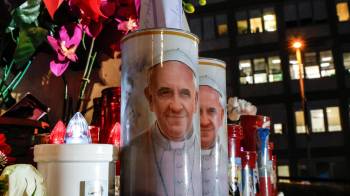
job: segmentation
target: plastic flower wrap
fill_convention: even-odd
[[[50,144],[62,144],[64,143],[64,139],[66,132],[66,128],[63,122],[61,120],[59,121],[58,121],[50,134],[49,141]]]
[[[91,135],[88,126],[88,124],[83,116],[80,112],[77,112],[72,118],[69,122],[67,128],[65,136],[65,143],[68,144],[87,144],[92,143]]]
[[[232,121],[238,121],[241,115],[256,115],[257,111],[257,108],[249,102],[243,99],[239,99],[236,97],[230,97],[228,100],[227,110],[228,114],[228,118]]]
[[[0,177],[0,181],[8,185],[5,188],[5,194],[3,195],[10,196],[17,196],[28,195],[43,196],[47,195],[43,177],[40,174],[32,165],[24,164],[19,164],[15,165],[12,165],[5,168]],[[8,181],[8,184],[5,182]]]

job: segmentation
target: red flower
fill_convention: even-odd
[[[85,19],[86,18],[94,20],[95,22],[99,22],[99,18],[102,17],[102,18],[106,18],[106,16],[101,12],[100,8],[101,4],[101,0],[70,0],[70,2],[69,2],[71,6],[75,6],[79,8],[81,12]]]
[[[9,155],[10,154],[12,150],[10,146],[6,143],[6,137],[5,135],[1,133],[0,136],[0,151],[4,153],[5,155]]]

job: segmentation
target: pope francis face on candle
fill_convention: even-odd
[[[201,145],[202,149],[207,149],[212,148],[215,142],[215,139],[219,129],[223,124],[224,110],[220,103],[220,95],[218,91],[208,86],[204,85],[200,87],[199,93],[200,107],[200,117],[201,139]]]
[[[170,61],[166,61],[160,64],[153,66],[149,71],[149,84],[145,91],[145,95],[149,103],[150,110],[155,113],[161,133],[168,139],[174,141],[182,141],[186,138],[187,134],[191,132],[193,128],[192,124],[193,116],[196,111],[196,107],[198,98],[195,85],[195,78],[193,72],[189,67],[189,66],[179,61],[172,60]]]

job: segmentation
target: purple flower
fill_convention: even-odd
[[[47,36],[47,39],[52,48],[55,50],[57,55],[55,59],[50,62],[50,68],[52,73],[57,77],[62,75],[67,68],[70,62],[71,61],[75,62],[79,59],[75,53],[75,52],[82,38],[82,28],[80,24],[69,24],[71,25],[62,26],[59,31],[59,36],[57,39],[51,36]]]

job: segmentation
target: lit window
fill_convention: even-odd
[[[276,19],[276,17],[273,9],[271,8],[266,8],[268,9],[264,9],[264,13],[263,17],[264,23],[264,30],[268,32],[272,32],[277,30]]]
[[[287,165],[278,165],[277,168],[277,175],[280,177],[290,177],[289,168],[289,166]]]
[[[256,17],[258,18],[250,18],[250,23],[251,33],[261,33],[262,31],[262,21],[260,17]]]
[[[308,52],[310,53],[305,53],[304,59],[304,63],[305,67],[306,78],[311,79],[316,78],[320,78],[320,73],[319,66],[317,62],[317,59],[316,52]]]
[[[246,34],[250,31],[248,31],[248,26],[247,13],[243,11],[239,12],[236,12],[235,16],[236,14],[237,28],[238,34]]]
[[[289,57],[290,71],[291,79],[299,79],[299,65],[298,63],[295,55],[290,55]],[[302,69],[302,76],[304,72]]]
[[[281,123],[276,123],[276,125],[275,123],[273,127],[274,129],[274,133],[277,134],[282,134],[283,133],[283,129],[282,131],[283,127]]]
[[[261,11],[259,10],[252,10],[250,11],[249,12],[250,18],[249,23],[250,21],[250,32],[253,33],[259,33],[263,32],[262,20],[261,15]]]
[[[269,77],[269,82],[271,82],[282,81],[283,77],[282,74],[281,65],[281,61],[279,57],[277,56],[272,56],[274,57],[269,57],[268,59]]]
[[[334,68],[333,57],[332,53],[329,49],[328,51],[321,51],[320,54],[320,62],[321,76],[324,77],[335,75],[335,70]]]
[[[241,20],[237,21],[237,28],[238,34],[247,34],[248,32],[248,21],[246,20]]]
[[[228,28],[227,24],[222,24],[218,25],[218,35],[221,36],[227,35],[228,29]]]
[[[307,66],[305,67],[306,77],[307,78],[309,79],[320,78],[320,75],[319,66],[315,65],[316,66]]]
[[[349,52],[347,53],[343,53],[343,61],[345,69],[350,73],[350,53]]]
[[[341,131],[341,125],[340,118],[339,107],[327,107],[326,110],[327,115],[328,129],[329,132],[340,131]]]
[[[241,60],[239,61],[240,77],[240,83],[243,84],[253,84],[252,69],[252,68],[250,60]]]
[[[296,132],[300,134],[305,133],[306,133],[306,130],[304,118],[304,112],[302,111],[297,111],[295,112],[296,126]]]
[[[216,17],[217,30],[217,34],[220,36],[224,36],[227,35],[228,31],[227,19],[226,15],[222,14],[218,15]]]
[[[315,109],[310,111],[311,119],[312,132],[325,132],[325,131],[324,114],[323,109]]]
[[[266,83],[267,81],[267,74],[266,67],[267,69],[266,63],[264,58],[253,59],[254,67],[254,83]]]
[[[339,2],[341,3],[337,3],[336,8],[337,13],[338,17],[338,21],[342,22],[344,21],[348,21],[350,19],[349,14],[349,10],[348,3],[346,2]]]

